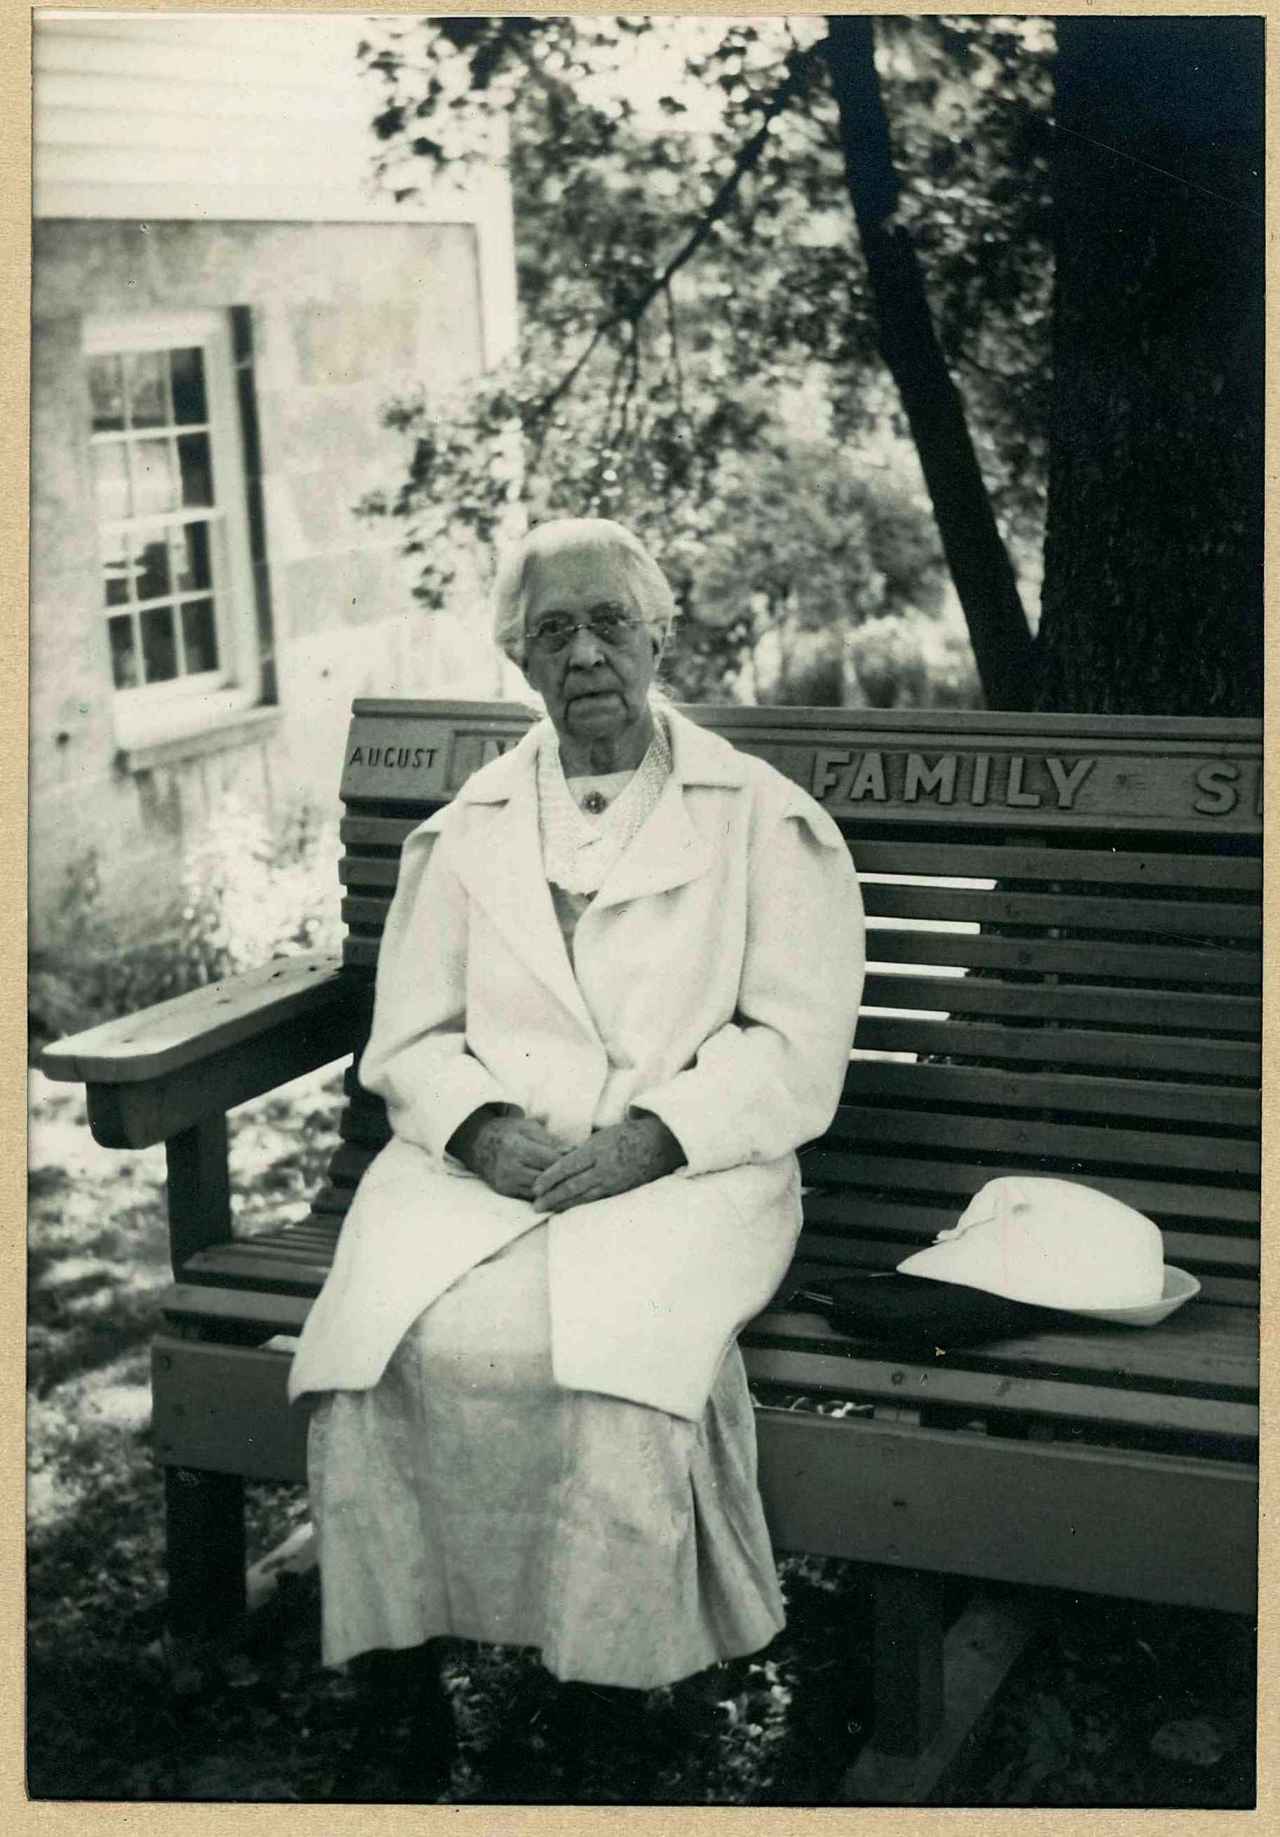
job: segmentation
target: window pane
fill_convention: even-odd
[[[144,600],[166,596],[170,591],[169,549],[165,534],[144,540],[136,540],[136,551],[139,557],[136,587],[137,599]]]
[[[205,389],[203,354],[199,347],[171,351],[173,403],[175,422],[183,425],[206,422],[208,418]]]
[[[123,519],[131,514],[130,490],[126,462],[126,448],[122,442],[104,442],[94,444],[90,451],[99,521],[104,522]]]
[[[104,587],[104,601],[107,606],[126,603],[130,597],[129,586],[130,577],[127,540],[120,534],[103,545],[108,549],[103,561]]]
[[[146,682],[150,683],[171,680],[177,675],[176,650],[172,608],[166,606],[142,612],[140,618]]]
[[[173,461],[172,447],[167,439],[138,441],[132,445],[134,502],[134,514],[139,516],[161,513],[178,508],[177,483]]]
[[[117,615],[108,621],[114,686],[119,689],[138,687],[139,677],[132,618],[127,615]]]
[[[190,673],[215,670],[218,666],[218,653],[213,599],[203,599],[185,603],[182,608],[183,633],[186,655],[186,669]]]
[[[121,360],[116,353],[89,358],[89,381],[92,417],[92,426],[95,432],[120,431],[124,424]]]
[[[182,504],[187,507],[213,506],[213,484],[208,435],[203,434],[180,436],[178,443],[182,482]]]
[[[176,590],[190,591],[208,587],[212,584],[210,568],[210,527],[202,521],[173,529],[172,561]]]
[[[135,428],[164,426],[169,422],[167,391],[167,354],[161,351],[126,354],[125,369],[128,398],[130,425]]]

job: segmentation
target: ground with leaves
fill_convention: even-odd
[[[149,1441],[148,1345],[166,1279],[162,1150],[117,1155],[92,1144],[79,1094],[33,1075],[31,1152],[28,1790],[36,1798],[322,1801],[331,1797],[351,1728],[354,1685],[319,1665],[316,1577],[295,1578],[262,1614],[244,1659],[192,1698],[175,1698],[158,1661],[163,1499]],[[1027,1656],[950,1795],[954,1804],[1237,1807],[1253,1803],[1253,1630],[1230,1618],[1064,1598],[1051,1602],[1045,1635]],[[829,1803],[867,1711],[868,1657],[859,1575],[852,1565],[788,1556],[781,1562],[789,1625],[764,1655],[705,1677],[704,1717],[675,1741],[665,1692],[649,1697],[628,1754],[604,1748],[588,1757],[581,1795],[600,1801],[732,1804]],[[550,1689],[527,1654],[457,1648],[446,1671],[463,1745],[448,1796],[459,1802],[556,1795],[555,1763],[544,1738]],[[311,1078],[243,1109],[233,1118],[232,1153],[241,1231],[304,1212],[330,1145],[339,1096],[333,1079]],[[250,1488],[251,1554],[264,1555],[307,1515],[299,1488]],[[499,1734],[514,1725],[517,1789],[499,1782],[487,1756]],[[369,1800],[395,1796],[395,1784],[375,1768],[349,1792]]]

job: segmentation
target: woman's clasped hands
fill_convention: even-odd
[[[615,1195],[670,1174],[686,1159],[675,1136],[655,1114],[637,1114],[620,1123],[594,1131],[584,1143],[567,1148],[533,1119],[500,1113],[488,1107],[468,1118],[451,1139],[448,1151],[500,1194],[529,1200],[538,1210],[553,1213]]]

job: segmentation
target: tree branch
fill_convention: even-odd
[[[668,288],[675,275],[690,261],[707,240],[716,223],[726,215],[745,176],[757,165],[774,121],[806,87],[820,60],[820,48],[798,52],[788,60],[788,74],[764,106],[760,127],[738,150],[733,165],[689,235],[663,268],[628,305],[615,311],[598,324],[587,347],[560,382],[535,406],[535,416],[545,417],[572,387],[601,341],[625,322],[635,327],[656,298]]]
[[[669,338],[675,387],[676,402],[679,413],[685,416],[684,383],[683,372],[680,358],[679,337],[676,306],[673,292],[669,282],[664,289],[667,308]]]

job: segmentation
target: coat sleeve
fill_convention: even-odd
[[[387,917],[378,964],[372,1028],[359,1068],[360,1082],[386,1100],[392,1131],[440,1160],[455,1129],[479,1107],[490,1102],[518,1110],[488,1068],[467,1049],[465,1029],[467,925],[467,900],[464,888],[448,864],[448,851],[434,826],[416,830],[405,842],[397,886]]]
[[[858,1015],[865,965],[864,912],[855,872],[839,830],[822,809],[797,791],[763,824],[750,851],[743,969],[735,1018],[706,1039],[692,1064],[662,1085],[636,1095],[632,1108],[656,1113],[678,1139],[692,1175],[776,1159],[824,1132],[839,1102]]]

